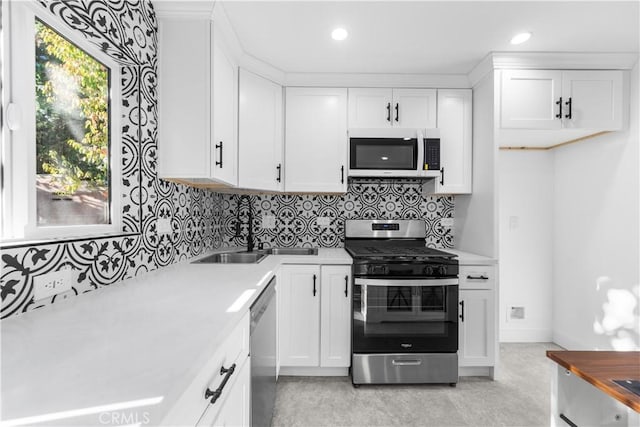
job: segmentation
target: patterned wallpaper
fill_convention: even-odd
[[[0,317],[4,318],[108,285],[191,257],[221,245],[220,221],[222,209],[222,198],[218,194],[182,186],[157,179],[157,54],[157,21],[152,5],[147,0],[114,0],[107,2],[87,0],[38,0],[41,4],[70,27],[78,31],[122,65],[122,145],[123,231],[132,235],[25,246],[2,247],[0,289],[1,306]],[[39,301],[33,300],[33,280],[36,276],[62,269],[72,269],[72,291]],[[173,233],[161,235],[157,233],[157,218],[171,218]]]
[[[341,195],[271,195],[250,196],[254,212],[253,229],[255,233],[255,242],[262,242],[267,246],[303,246],[340,247],[344,245],[344,219],[424,219],[426,224],[427,246],[444,248],[453,246],[453,235],[451,229],[441,227],[440,218],[454,218],[454,196],[423,196],[422,182],[418,180],[403,180],[399,181],[376,179],[349,181],[348,193]],[[224,241],[223,245],[241,246],[246,244],[248,208],[246,201],[241,204],[242,238],[235,237],[237,205],[238,195],[223,195],[222,209],[224,213],[222,227]],[[262,228],[262,215],[275,216],[275,227],[268,229]],[[317,217],[325,217],[330,219],[330,226],[317,225]]]
[[[123,111],[122,146],[124,232],[129,235],[29,245],[2,246],[0,260],[0,318],[7,318],[159,268],[187,259],[215,248],[246,244],[244,239],[235,237],[237,195],[217,193],[183,186],[158,179],[156,171],[157,163],[157,24],[153,8],[147,0],[113,0],[106,2],[87,0],[39,0],[42,5],[122,64]],[[452,247],[453,238],[450,231],[439,226],[440,217],[453,217],[454,197],[423,197],[421,181],[360,180],[350,183],[348,192],[343,196],[291,195],[271,195],[251,196],[255,214],[254,227],[258,241],[265,242],[267,246],[309,246],[338,247],[343,245],[344,220],[350,218],[425,218],[429,246]],[[35,276],[70,268],[73,288],[66,293],[37,301],[33,297],[33,284]],[[168,234],[158,234],[157,227],[158,218],[170,218],[172,231]],[[272,215],[277,219],[274,229],[261,229],[262,215]],[[330,226],[318,226],[316,217],[330,217]],[[240,217],[246,220],[248,206],[244,204]]]

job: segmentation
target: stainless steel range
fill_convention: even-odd
[[[353,258],[352,351],[352,384],[431,383],[449,383],[454,386],[458,380],[458,262],[455,255],[425,247],[425,223],[421,220],[347,220],[345,226],[345,248]]]

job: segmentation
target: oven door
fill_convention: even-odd
[[[456,352],[458,348],[458,278],[436,279],[386,279],[356,278],[354,282],[352,319],[353,327],[353,353],[423,353]]]

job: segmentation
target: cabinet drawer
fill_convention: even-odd
[[[459,270],[459,285],[460,289],[495,289],[495,270],[494,266],[478,265],[460,265]]]
[[[224,400],[225,393],[233,384],[249,354],[249,338],[250,318],[248,312],[228,336],[216,352],[209,360],[189,386],[180,397],[163,421],[161,425],[196,425],[205,411],[210,415],[216,413]],[[229,376],[228,382],[225,386],[220,397],[212,407],[210,403],[211,398],[205,399],[205,393],[207,389],[214,391],[219,387],[227,374],[221,372],[221,368],[227,369],[235,363],[236,365],[234,373]]]

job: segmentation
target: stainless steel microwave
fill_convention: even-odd
[[[354,177],[405,177],[428,178],[438,177],[440,173],[440,138],[438,129],[349,129],[349,162],[348,175]]]

